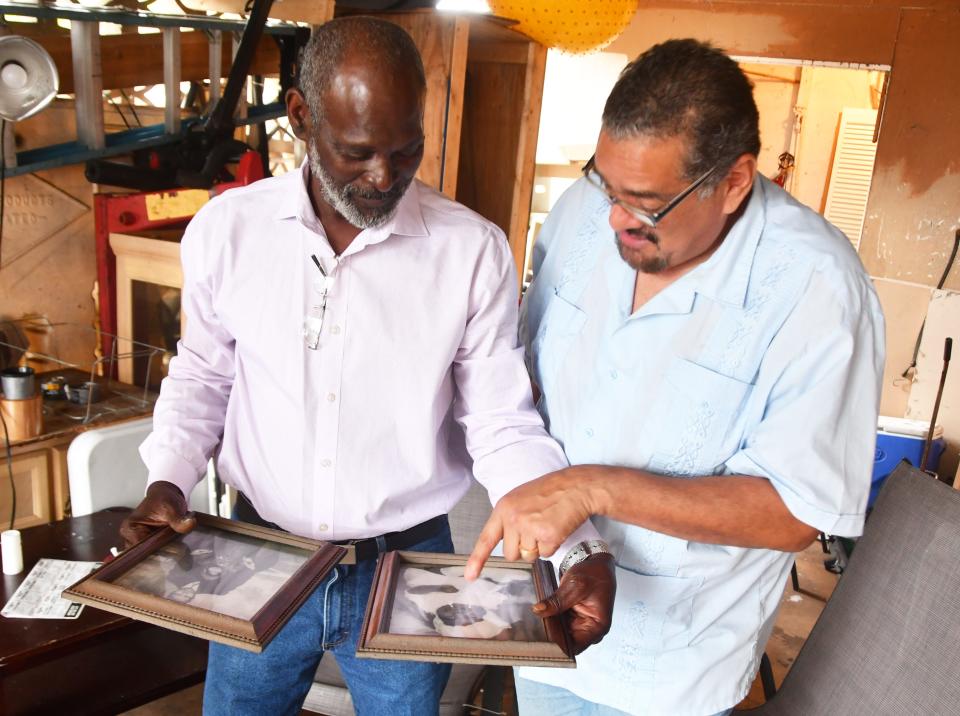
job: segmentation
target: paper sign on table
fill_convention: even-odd
[[[62,591],[87,575],[101,564],[97,562],[71,561],[45,558],[39,560],[0,612],[2,616],[9,618],[78,618],[84,605],[64,599],[60,596]]]

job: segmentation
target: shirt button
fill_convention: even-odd
[[[614,369],[610,371],[610,375],[613,380],[614,380],[618,379],[619,375],[618,371]]]
[[[333,393],[328,393],[327,397],[327,401],[332,403],[336,401],[336,395]]]
[[[318,526],[318,530],[322,532],[326,532],[329,528],[329,527],[326,523],[322,523]]]
[[[341,332],[341,328],[337,325],[332,325],[334,326],[331,326],[330,332],[335,335],[339,334]]]
[[[330,467],[332,463],[330,459],[322,459],[320,463],[321,466],[327,468],[325,467]]]
[[[593,437],[594,435],[594,431],[592,428],[588,428],[585,430],[585,434],[589,437]]]

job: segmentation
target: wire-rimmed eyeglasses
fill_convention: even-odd
[[[611,204],[619,206],[640,221],[651,228],[655,228],[660,221],[675,208],[688,196],[705,182],[717,169],[716,164],[699,177],[656,212],[650,213],[626,202],[615,195],[607,186],[603,178],[595,169],[595,157],[591,157],[583,168],[582,172],[589,184],[603,193]]]

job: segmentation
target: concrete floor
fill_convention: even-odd
[[[815,543],[797,557],[800,591],[794,591],[788,580],[775,626],[766,650],[771,661],[776,683],[780,685],[837,583],[837,576],[825,570],[823,566],[824,555],[819,544]],[[201,713],[203,684],[200,684],[138,708],[126,712],[126,716],[188,716]],[[764,700],[760,682],[757,678],[747,698],[737,707],[738,711],[760,706]]]

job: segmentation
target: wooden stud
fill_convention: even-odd
[[[443,141],[443,166],[441,191],[451,198],[455,198],[458,176],[467,59],[469,46],[470,19],[458,17],[454,26],[452,51],[449,78],[449,92],[447,102],[447,111],[445,131]]]
[[[459,128],[455,142],[449,137],[444,145],[444,129],[448,122],[448,98],[454,90],[452,70],[457,23],[461,20],[451,15],[433,12],[413,11],[393,14],[377,14],[380,18],[399,25],[409,33],[421,54],[426,77],[426,95],[424,117],[425,146],[423,159],[416,177],[428,185],[442,191],[445,185],[444,164],[447,147],[457,148],[459,144]],[[467,42],[463,39],[462,44],[465,52]],[[455,173],[451,181],[456,182]]]
[[[517,154],[510,228],[507,233],[518,272],[518,281],[522,284],[526,256],[530,209],[534,180],[537,142],[539,129],[547,50],[544,46],[531,41],[528,46],[523,102],[521,112],[519,144]]]

